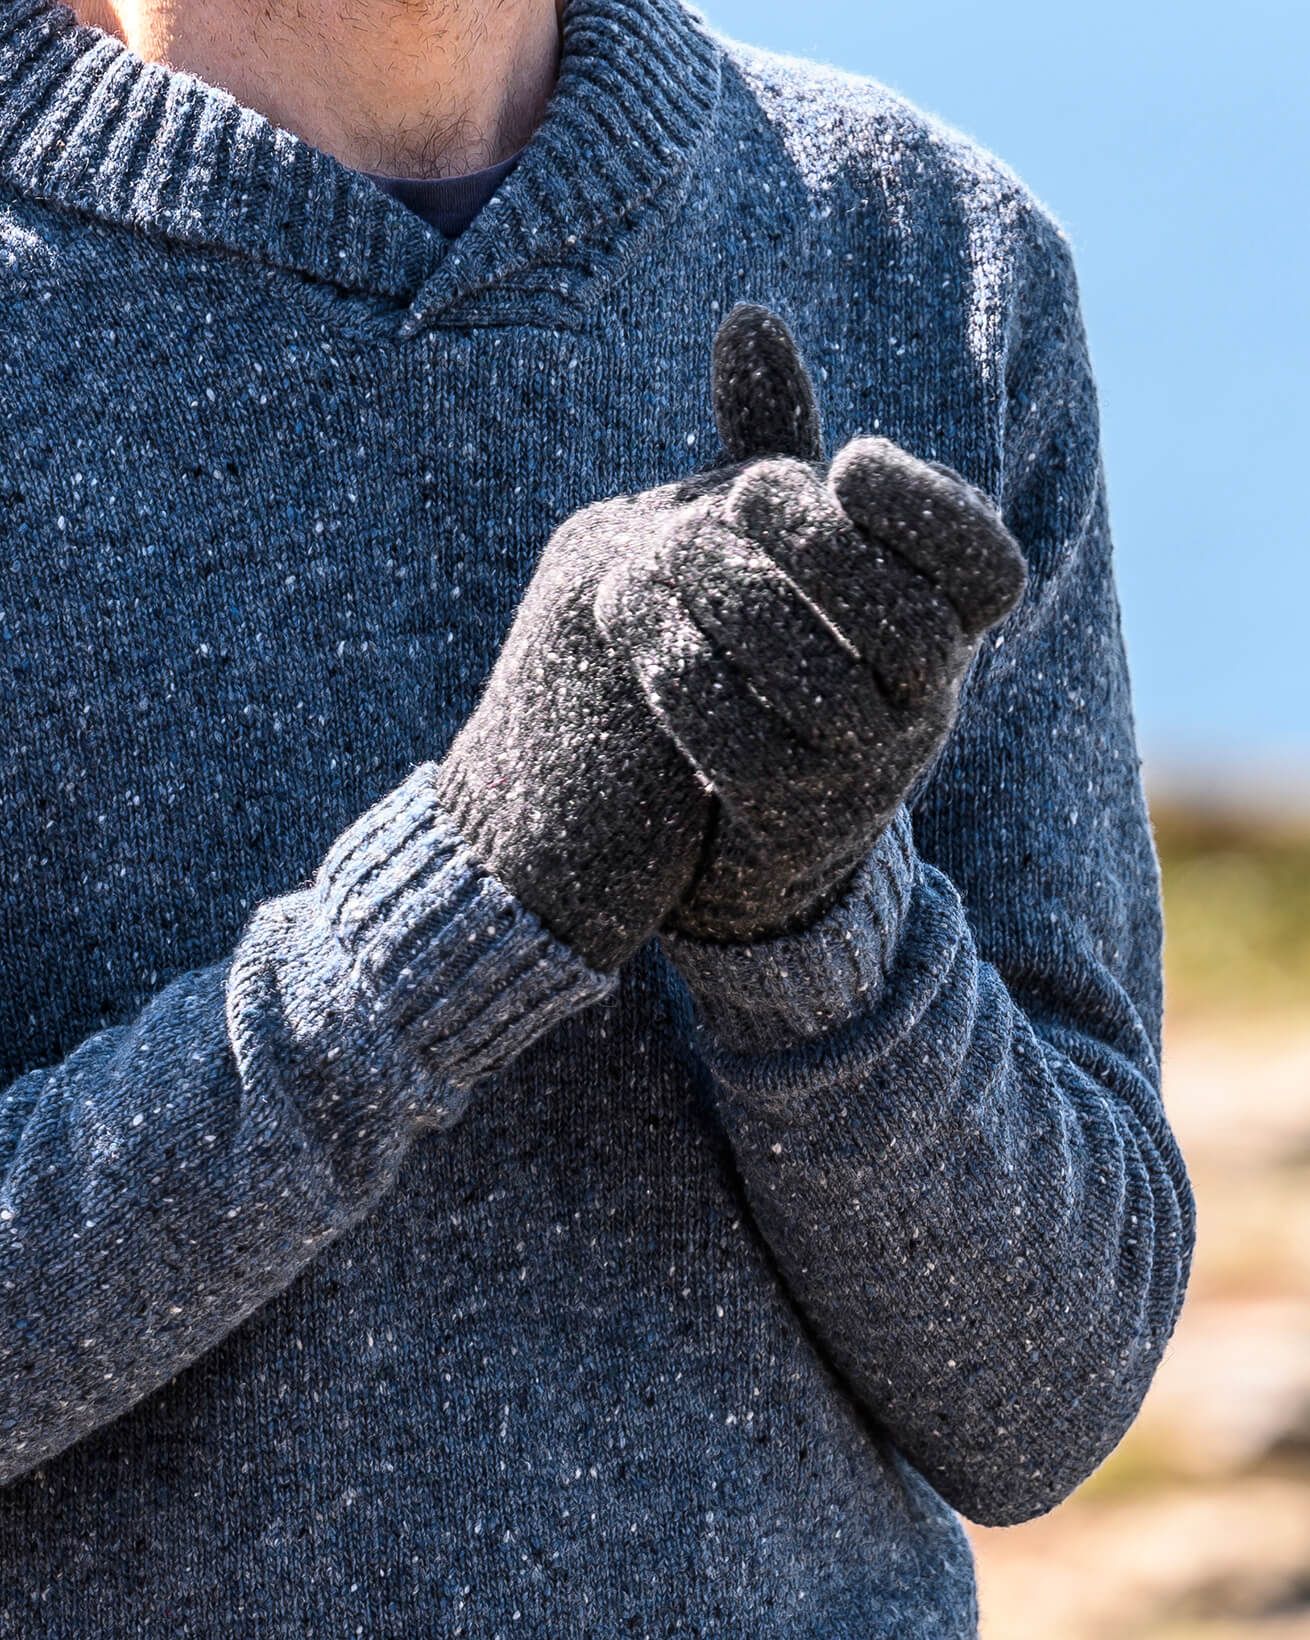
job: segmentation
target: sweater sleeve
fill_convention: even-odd
[[[1030,564],[1025,601],[988,640],[967,682],[957,726],[939,763],[873,850],[844,899],[808,931],[755,945],[715,946],[669,937],[667,947],[695,994],[705,1059],[753,1209],[810,1331],[866,1412],[954,1507],[981,1524],[1015,1523],[1053,1508],[1105,1458],[1131,1424],[1172,1331],[1184,1293],[1194,1236],[1192,1193],[1160,1100],[1161,932],[1157,867],[1143,799],[1111,561],[1095,397],[1072,266],[1062,233],[1044,215],[1036,224],[1011,313],[1003,511]]]
[[[480,867],[434,800],[431,764],[423,764],[337,839],[311,885],[258,907],[229,961],[177,977],[129,1023],[91,1036],[59,1064],[25,1073],[0,1095],[0,1480],[9,1481],[116,1416],[192,1362],[286,1285],[327,1243],[364,1216],[389,1186],[416,1130],[451,1126],[466,1106],[472,1084],[503,1066],[554,1023],[604,994],[614,981],[591,971]]]

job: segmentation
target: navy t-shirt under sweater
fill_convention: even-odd
[[[428,179],[369,172],[362,173],[384,192],[398,200],[445,237],[452,239],[463,233],[514,167],[519,156],[515,154],[496,164],[460,175]]]
[[[1117,614],[1093,385],[1066,238],[1008,170],[872,82],[719,41],[674,0],[567,0],[559,84],[540,128],[476,219],[449,241],[370,182],[191,77],[142,62],[50,0],[0,0],[0,1403],[0,1634],[64,1640],[700,1636],[723,1640],[964,1640],[977,1630],[973,1567],[959,1517],[1014,1523],[1057,1505],[1112,1449],[1134,1417],[1178,1314],[1193,1240],[1192,1196],[1160,1101],[1160,902]],[[867,431],[954,467],[995,497],[1030,566],[1026,597],[979,653],[946,752],[827,915],[789,937],[738,946],[657,939],[617,974],[593,972],[487,872],[434,800],[431,769],[474,705],[550,532],[581,505],[691,473],[715,451],[707,362],[717,320],[745,298],[778,310],[814,366],[830,450]]]

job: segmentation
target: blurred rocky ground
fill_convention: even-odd
[[[1198,1248],[1189,1300],[1169,1352],[1134,1430],[1104,1467],[1065,1505],[1041,1520],[1007,1530],[975,1530],[985,1640],[1310,1640],[1310,816],[1272,811],[1260,814],[1158,800],[1152,803],[1165,878],[1168,990],[1164,1097],[1190,1166],[1198,1198]]]

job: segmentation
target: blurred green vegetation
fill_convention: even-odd
[[[1166,915],[1167,1012],[1171,1016],[1310,1013],[1310,816],[1295,812],[1286,817],[1245,813],[1156,797],[1151,805],[1162,869]]]

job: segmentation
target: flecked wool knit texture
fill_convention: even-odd
[[[190,77],[144,63],[49,0],[0,0],[0,1158],[0,1636],[684,1636],[931,1640],[975,1633],[974,1575],[958,1516],[1013,1523],[1056,1505],[1109,1452],[1133,1418],[1175,1322],[1193,1244],[1192,1197],[1159,1099],[1160,911],[1115,600],[1094,391],[1067,242],[1009,171],[873,83],[718,40],[673,0],[569,0],[558,91],[518,165],[465,234],[449,243],[366,180]],[[996,501],[1029,570],[1022,602],[982,643],[945,748],[825,915],[786,938],[723,944],[665,935],[611,976],[589,967],[491,876],[437,800],[431,773],[476,703],[547,539],[580,506],[678,479],[703,465],[716,440],[705,362],[716,323],[739,299],[765,303],[790,324],[814,373],[829,451],[864,433],[956,470]]]

